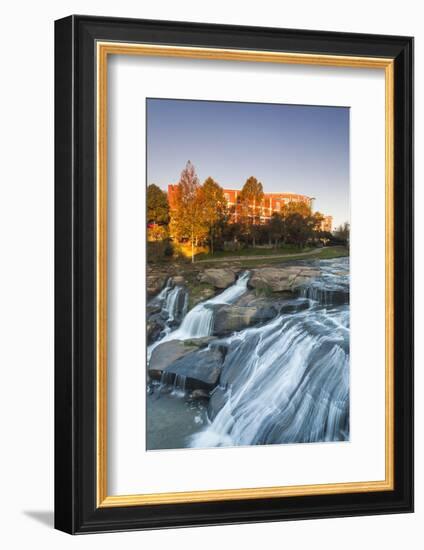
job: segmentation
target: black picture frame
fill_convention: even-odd
[[[71,534],[159,528],[397,513],[413,511],[413,39],[409,37],[344,33],[98,17],[74,15],[55,21],[55,527]],[[394,59],[394,91],[394,319],[394,490],[386,491],[139,506],[97,507],[96,489],[96,158],[95,45],[98,40],[291,52],[345,56],[380,57]]]

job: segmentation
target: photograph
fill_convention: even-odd
[[[350,110],[348,106],[280,104],[162,98],[146,98],[146,366],[146,447],[147,451],[267,445],[350,442],[350,279],[349,258],[350,236]]]

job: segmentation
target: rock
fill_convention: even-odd
[[[216,416],[219,412],[226,402],[228,397],[226,394],[226,390],[220,387],[216,387],[210,395],[208,406],[208,417],[212,422]]]
[[[203,389],[194,389],[191,394],[191,398],[194,400],[205,400],[209,399],[209,393],[207,390]]]
[[[154,317],[147,320],[146,326],[147,340],[148,344],[152,343],[157,339],[164,328],[164,323],[158,317]]]
[[[165,284],[167,277],[165,274],[148,274],[146,278],[146,289],[148,296],[153,296],[160,292]]]
[[[298,265],[300,266],[284,266],[259,268],[254,270],[248,284],[251,289],[262,290],[273,292],[281,292],[288,291],[292,292],[312,279],[320,275],[319,269],[312,267]]]
[[[209,269],[205,269],[198,277],[200,282],[208,283],[218,289],[224,289],[231,285],[235,282],[236,277],[234,271],[230,269],[224,268],[211,268]]]
[[[160,303],[156,303],[152,301],[146,305],[146,316],[149,317],[154,314],[160,313],[161,311],[161,307]]]
[[[218,382],[223,361],[223,355],[218,347],[204,349],[190,353],[179,358],[165,369],[167,377],[171,374],[185,378],[185,389],[198,389],[211,390]]]
[[[207,336],[203,337],[193,338],[189,340],[185,340],[184,343],[185,346],[195,346],[199,348],[203,348],[207,346],[214,340],[216,340],[216,336]]]
[[[193,291],[193,287],[189,293],[189,310],[196,306],[199,303],[207,300],[213,297],[216,292],[213,288],[207,286],[203,288],[195,288]]]
[[[207,391],[215,387],[218,382],[225,353],[221,346],[207,347],[208,342],[214,339],[199,338],[188,341],[173,340],[159,345],[153,350],[149,367],[149,374],[150,378],[160,380],[164,373],[168,384],[172,384],[176,376],[185,379],[185,388],[194,390],[199,389]]]
[[[180,275],[177,275],[172,277],[172,281],[174,285],[184,285],[186,281],[185,280],[184,276]]]
[[[170,365],[178,359],[193,352],[195,350],[199,348],[193,344],[187,344],[183,341],[179,340],[171,340],[158,345],[153,351],[150,359],[149,370],[149,376],[154,379],[160,379],[163,371]]]
[[[254,325],[268,321],[274,318],[278,312],[273,306],[245,306],[225,305],[218,308],[215,312],[213,333],[218,336],[222,336],[230,333],[239,331]]]

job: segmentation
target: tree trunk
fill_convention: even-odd
[[[192,263],[194,263],[194,235],[192,230],[191,241],[191,251]]]

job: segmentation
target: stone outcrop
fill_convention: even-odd
[[[206,347],[216,338],[210,337],[184,341],[174,340],[160,344],[153,350],[149,367],[149,375],[151,379],[161,380],[163,373],[166,377],[167,383],[172,383],[173,379],[178,376],[180,380],[184,376],[186,389],[200,389],[208,391],[215,387],[218,382],[225,353],[225,349],[218,345],[216,346]]]
[[[252,275],[248,283],[249,287],[258,290],[273,292],[292,292],[308,282],[312,279],[320,275],[320,271],[318,268],[300,265],[298,266],[291,266],[265,267],[252,270]]]
[[[214,324],[213,333],[218,336],[222,336],[245,329],[252,326],[266,322],[274,318],[277,314],[278,310],[271,306],[257,305],[242,306],[232,305],[225,305],[216,309],[214,317]]]
[[[231,285],[235,282],[236,278],[236,274],[232,269],[222,268],[209,268],[211,269],[206,269],[201,273],[199,274],[198,278],[200,282],[207,283],[213,286],[218,289],[224,289]]]
[[[154,273],[156,274],[148,274],[146,278],[146,287],[147,295],[151,297],[155,295],[160,292],[164,286],[167,278],[167,274]]]

